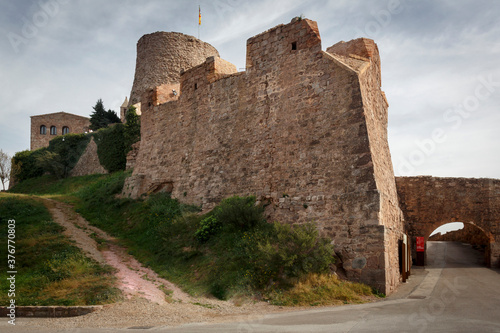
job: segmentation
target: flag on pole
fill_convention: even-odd
[[[201,6],[199,6],[199,25],[201,25]]]

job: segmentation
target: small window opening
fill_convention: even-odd
[[[62,128],[62,134],[65,135],[69,133],[69,127],[65,126]]]
[[[45,125],[41,125],[40,128],[40,134],[42,135],[46,135],[46,127]]]
[[[297,42],[292,42],[291,46],[292,44],[292,50],[297,50]]]
[[[196,82],[194,85],[194,89],[197,90],[198,88],[198,86]]]
[[[55,126],[51,126],[50,130],[50,134],[53,135],[57,135],[57,128]]]

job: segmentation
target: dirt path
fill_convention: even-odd
[[[173,326],[190,322],[218,322],[239,319],[254,319],[257,315],[286,310],[261,302],[249,302],[237,304],[231,301],[222,301],[205,297],[195,298],[187,294],[170,282],[160,277],[152,270],[143,266],[122,247],[116,245],[116,240],[103,231],[89,224],[85,219],[75,212],[71,206],[54,200],[42,198],[43,202],[49,210],[55,221],[65,228],[64,234],[75,241],[76,245],[97,261],[101,263],[110,265],[117,269],[118,286],[126,297],[125,301],[105,306],[102,310],[81,317],[48,319],[39,319],[24,322],[28,326],[38,326],[58,328],[97,327],[125,327],[146,326],[154,327],[166,325]],[[100,250],[96,239],[105,239],[106,247]],[[162,288],[173,292],[168,298]],[[288,310],[299,310],[295,308]]]
[[[161,305],[166,303],[166,293],[160,289],[160,285],[172,292],[172,298],[176,301],[189,302],[193,301],[192,297],[185,293],[173,284],[157,275],[154,271],[141,265],[137,260],[126,252],[126,249],[115,244],[115,240],[105,232],[91,225],[85,219],[75,212],[71,206],[51,199],[45,199],[44,203],[49,210],[55,221],[65,228],[64,234],[76,242],[77,246],[87,253],[90,257],[102,264],[107,264],[113,267],[117,270],[117,276],[119,280],[119,288],[128,299],[135,297],[141,297]],[[99,251],[97,242],[95,238],[103,239],[107,245],[107,249]]]

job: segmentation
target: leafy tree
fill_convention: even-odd
[[[118,123],[122,122],[118,116],[115,111],[110,110],[106,111],[104,107],[102,99],[99,99],[94,107],[93,106],[94,111],[91,115],[90,120],[91,126],[90,124],[90,129],[94,131],[98,130],[98,129],[107,127],[109,124]]]
[[[5,189],[5,183],[9,181],[10,177],[11,169],[11,157],[0,149],[0,179],[2,183],[3,189],[4,191]]]
[[[126,113],[126,122],[124,126],[124,141],[126,153],[127,153],[131,150],[131,146],[136,142],[140,141],[140,117],[137,115],[135,106],[130,106]]]
[[[12,174],[16,182],[20,182],[30,178],[38,177],[44,174],[44,170],[39,166],[37,161],[37,157],[43,154],[48,148],[43,147],[34,151],[24,150],[26,151],[17,152],[12,159],[12,166],[13,172]]]
[[[116,112],[112,110],[108,110],[106,115],[109,122],[111,124],[117,123],[121,123],[121,121],[119,117]]]
[[[66,178],[68,171],[67,167],[64,162],[63,158],[57,153],[47,150],[40,154],[36,158],[37,165],[45,171],[59,178]]]

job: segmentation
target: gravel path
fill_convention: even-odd
[[[50,199],[42,199],[55,221],[65,228],[64,234],[71,238],[84,251],[91,257],[103,264],[110,265],[117,269],[118,286],[126,297],[124,301],[104,306],[102,310],[84,316],[69,318],[43,319],[26,319],[20,322],[20,325],[50,327],[56,329],[63,329],[93,327],[111,328],[142,327],[175,326],[190,322],[218,322],[232,320],[249,320],[266,313],[286,310],[280,307],[272,306],[263,302],[249,302],[241,304],[230,301],[222,301],[205,297],[195,298],[187,294],[170,282],[158,276],[154,271],[141,265],[137,260],[127,253],[126,249],[117,245],[114,239],[103,231],[91,225],[73,210],[72,206]],[[106,240],[107,247],[100,252],[95,237]],[[161,288],[165,288],[173,292],[168,299]]]

